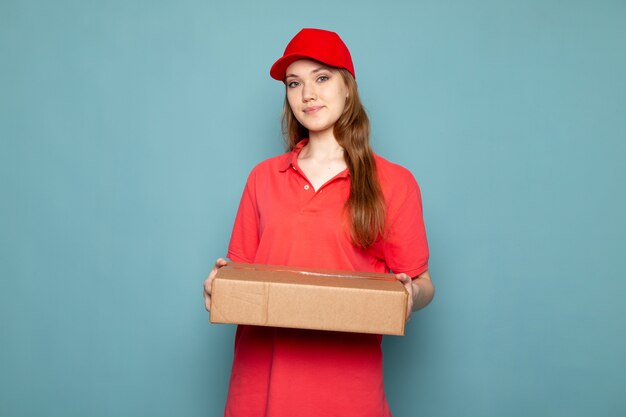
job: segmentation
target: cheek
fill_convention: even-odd
[[[293,113],[296,114],[296,106],[297,102],[293,94],[287,94],[287,101]]]
[[[300,95],[299,90],[299,88],[287,88],[286,91],[286,97],[291,106],[292,105],[298,102],[298,96]]]
[[[340,99],[339,98],[338,103],[340,103],[338,106],[338,110],[340,115],[344,113],[346,109],[348,103],[347,99]]]
[[[287,101],[289,105],[292,115],[302,124],[301,116],[297,109],[298,109],[298,102],[296,98],[295,97],[291,97],[287,94]]]

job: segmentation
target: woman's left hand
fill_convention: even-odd
[[[419,290],[419,286],[413,285],[413,281],[411,277],[404,273],[399,273],[401,274],[396,274],[396,278],[404,285],[408,293],[408,301],[407,306],[406,319],[408,320],[413,310],[413,306],[414,300],[418,295]]]

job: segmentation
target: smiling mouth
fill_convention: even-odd
[[[308,107],[303,110],[304,113],[307,114],[312,114],[316,112],[322,108],[322,106],[315,106],[313,107]]]

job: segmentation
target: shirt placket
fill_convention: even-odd
[[[343,172],[338,174],[322,185],[319,190],[316,191],[304,173],[298,168],[292,165],[292,172],[298,177],[297,181],[299,190],[301,209],[305,209],[308,205],[314,204],[316,200],[320,198],[323,191],[336,182],[347,177],[347,173]]]

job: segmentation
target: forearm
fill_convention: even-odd
[[[427,306],[432,300],[434,296],[434,288],[428,271],[426,271],[417,277],[413,278],[412,283],[413,291],[413,302],[412,311],[416,311],[421,309]]]

